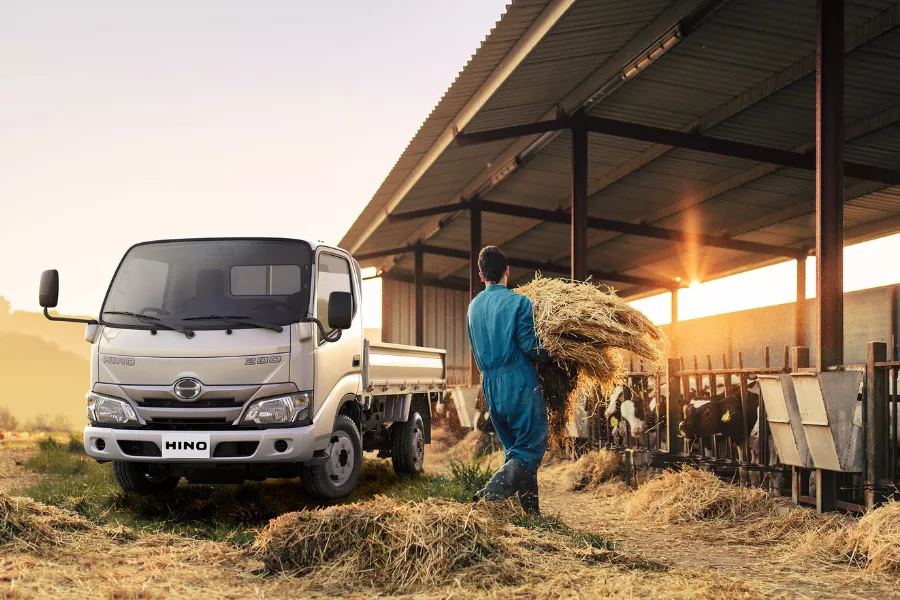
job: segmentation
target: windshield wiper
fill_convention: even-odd
[[[174,325],[163,323],[158,317],[137,313],[125,311],[103,311],[102,314],[128,316],[135,318],[154,327],[151,331],[155,332],[155,328],[160,328],[181,332],[188,338],[193,338],[195,334],[191,329]]]
[[[281,325],[266,323],[257,321],[247,316],[237,315],[226,316],[213,314],[213,315],[186,317],[181,319],[182,321],[205,320],[216,320],[237,325],[248,325],[253,327],[269,329],[280,333],[284,330]]]

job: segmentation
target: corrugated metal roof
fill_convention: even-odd
[[[814,62],[817,0],[730,0],[665,55],[593,106],[589,114],[801,152],[812,152],[815,122]],[[815,186],[811,172],[593,134],[589,138],[590,215],[697,231],[784,246],[808,247],[815,239],[811,223]],[[624,0],[577,0],[469,122],[466,132],[529,122],[551,115],[556,104],[570,110],[628,64],[633,56],[703,2],[697,0],[632,2]],[[900,167],[900,21],[900,1],[864,0],[845,4],[845,92],[846,160],[896,169]],[[464,104],[529,27],[552,3],[516,0],[445,95],[341,244],[352,245]],[[639,275],[711,277],[719,273],[771,261],[771,257],[718,249],[691,248],[656,239],[593,230],[590,234],[589,269]],[[531,140],[447,148],[402,199],[396,212],[453,203],[467,196]],[[569,135],[563,132],[484,197],[488,200],[553,209],[568,207],[571,184]],[[568,227],[485,212],[482,238],[519,258],[567,263],[570,243]],[[848,236],[900,228],[900,190],[847,179],[845,219]],[[428,244],[468,249],[469,216],[462,211],[436,229],[438,217],[383,223],[361,245],[360,252],[403,246],[431,233]],[[468,277],[467,261],[428,255],[425,268],[428,275]],[[389,257],[371,263],[404,272],[413,268],[409,255],[396,263]],[[621,285],[624,294],[638,290]]]

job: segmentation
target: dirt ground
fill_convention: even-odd
[[[404,597],[429,598],[556,598],[744,598],[900,598],[900,579],[866,574],[859,568],[793,560],[784,544],[738,543],[726,525],[710,523],[679,525],[628,522],[623,516],[623,505],[632,492],[620,483],[609,483],[592,492],[570,492],[564,464],[556,463],[542,469],[540,476],[543,511],[576,530],[601,534],[630,558],[622,564],[596,564],[572,574],[543,575],[533,586],[480,582],[481,590],[464,580]],[[136,532],[128,535],[88,534],[75,546],[48,551],[0,546],[0,598],[198,598],[395,597],[376,590],[350,590],[337,596],[315,590],[294,576],[265,574],[260,561],[241,549],[226,543],[185,538],[177,535]],[[21,465],[36,449],[36,439],[8,437],[0,442],[0,488],[17,493],[41,478]],[[426,464],[429,472],[444,470],[451,459],[465,458],[475,444],[474,436],[460,439],[440,434]]]
[[[763,597],[834,598],[900,598],[900,582],[895,578],[865,575],[854,567],[846,568],[794,560],[784,545],[774,544],[737,542],[728,527],[715,523],[693,523],[682,525],[661,524],[650,522],[632,523],[623,516],[623,507],[631,491],[620,483],[610,483],[593,492],[571,492],[568,488],[561,464],[544,470],[541,481],[542,507],[547,513],[557,512],[562,520],[572,528],[602,533],[615,540],[619,549],[657,560],[681,569],[704,569],[723,577],[741,581]]]

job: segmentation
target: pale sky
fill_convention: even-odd
[[[140,3],[117,0],[2,0],[0,6],[0,292],[18,309],[37,310],[37,288],[41,270],[54,267],[61,271],[61,312],[95,315],[116,265],[127,247],[143,240],[176,237],[247,235],[306,237],[336,244],[376,190],[422,122],[500,16],[508,0],[404,0],[325,2],[309,0],[170,0]],[[795,300],[793,262],[683,290],[679,302],[681,319]],[[900,254],[900,236],[847,249],[847,290],[900,282],[900,268],[875,258]],[[660,323],[669,321],[668,294],[639,301],[638,305]],[[380,327],[378,283],[371,283],[366,326]],[[809,260],[808,295],[814,294],[814,260]]]
[[[507,0],[266,1],[172,0],[139,3],[116,0],[3,0],[0,9],[0,290],[16,309],[37,310],[39,272],[50,267],[61,270],[60,311],[95,315],[117,263],[128,246],[140,241],[172,237],[247,235],[306,237],[336,244],[379,186],[413,135],[503,12]]]

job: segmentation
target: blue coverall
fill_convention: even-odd
[[[548,425],[546,408],[535,365],[532,360],[549,360],[547,353],[541,348],[535,332],[532,304],[529,299],[499,284],[493,284],[477,295],[468,308],[467,329],[475,360],[482,375],[482,387],[493,424],[506,453],[505,460],[518,459],[532,474],[536,473],[547,447]]]

